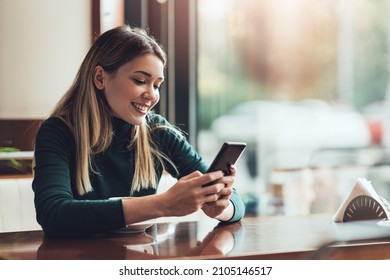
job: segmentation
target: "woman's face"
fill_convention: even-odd
[[[133,125],[139,125],[144,121],[147,114],[159,101],[159,89],[164,79],[164,66],[162,61],[156,55],[148,54],[133,59],[119,68],[116,72],[111,74],[105,71],[99,66],[95,70],[95,84],[98,88],[103,90],[104,94],[113,113],[117,117]],[[96,75],[100,71],[102,75],[100,82],[96,80],[101,77]]]

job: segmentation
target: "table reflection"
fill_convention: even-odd
[[[235,248],[241,244],[242,240],[244,227],[241,222],[227,224],[211,222],[207,222],[203,223],[199,222],[177,223],[159,223],[155,224],[144,232],[134,233],[108,233],[103,235],[81,239],[44,239],[37,251],[37,259],[140,259],[175,258],[184,258],[194,256],[224,256],[234,251]]]
[[[225,256],[236,250],[239,250],[241,244],[243,240],[244,232],[244,228],[241,222],[236,222],[229,224],[219,224],[211,231],[207,235],[202,241],[198,242],[197,246],[190,251],[189,256]]]
[[[390,259],[390,228],[378,226],[376,221],[337,223],[333,223],[331,215],[311,215],[301,216],[245,217],[242,221],[229,224],[224,224],[212,219],[202,219],[198,221],[160,221],[149,228],[145,232],[121,234],[112,232],[103,235],[80,239],[45,239],[42,231],[10,232],[0,234],[0,259],[68,259],[72,260],[85,259],[196,259],[260,259],[264,260],[313,259]]]

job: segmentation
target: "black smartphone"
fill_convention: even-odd
[[[246,147],[246,143],[242,142],[225,142],[220,149],[218,153],[208,169],[207,173],[220,170],[224,172],[225,175],[230,175],[230,166],[235,164],[238,160]]]

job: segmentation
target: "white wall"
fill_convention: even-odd
[[[91,38],[91,0],[0,0],[0,119],[41,119],[45,118],[54,105],[69,87],[74,78],[78,68],[90,46]]]

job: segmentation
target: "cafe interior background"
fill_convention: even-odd
[[[237,164],[239,171],[236,188],[245,200],[248,215],[302,215],[320,213],[334,213],[353,187],[357,178],[364,177],[371,181],[377,193],[386,199],[390,198],[390,165],[388,149],[390,144],[390,81],[389,77],[390,55],[390,0],[272,0],[66,0],[0,0],[0,214],[0,231],[29,229],[35,226],[31,180],[31,165],[33,138],[40,121],[47,117],[55,103],[71,84],[77,70],[95,35],[124,22],[146,28],[161,41],[168,53],[167,80],[161,91],[161,100],[156,110],[186,132],[189,140],[209,163],[224,141],[242,141],[249,145]],[[161,183],[161,192],[175,180],[167,176]],[[6,223],[8,214],[13,212],[12,225]]]

